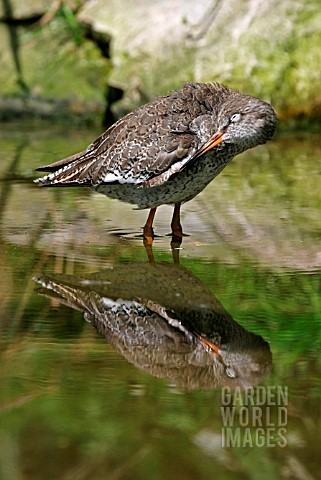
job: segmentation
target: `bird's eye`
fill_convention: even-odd
[[[236,378],[236,374],[235,370],[232,367],[228,366],[227,366],[225,371],[226,375],[230,378]]]
[[[230,122],[234,123],[238,122],[241,118],[241,114],[239,113],[235,113],[237,114],[233,114],[230,118]]]

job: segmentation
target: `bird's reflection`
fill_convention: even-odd
[[[124,264],[83,277],[60,275],[46,275],[35,279],[41,286],[39,292],[75,309],[82,311],[85,319],[97,329],[129,362],[153,375],[164,378],[180,387],[191,389],[214,388],[224,386],[246,388],[261,382],[271,371],[272,359],[268,343],[259,336],[249,332],[235,322],[209,289],[193,274],[185,268],[176,263],[154,263],[152,264]]]

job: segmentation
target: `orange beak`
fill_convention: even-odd
[[[197,157],[198,157],[206,153],[217,145],[223,142],[222,135],[223,137],[224,132],[217,132],[209,139],[197,153]]]
[[[220,351],[218,346],[215,344],[211,342],[201,335],[198,335],[200,342],[205,348],[207,351],[211,351],[219,355],[220,355]]]

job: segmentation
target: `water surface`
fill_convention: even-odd
[[[2,125],[0,131],[1,158],[0,167],[0,330],[1,334],[0,401],[0,479],[87,479],[256,478],[259,469],[261,478],[319,478],[320,404],[321,397],[320,328],[320,275],[321,139],[319,135],[287,136],[237,157],[203,193],[183,207],[182,222],[186,236],[179,251],[171,252],[169,232],[172,207],[161,207],[156,215],[153,260],[146,253],[140,237],[147,214],[85,189],[42,189],[33,184],[34,168],[69,155],[86,147],[101,132],[42,125]],[[263,433],[259,439],[252,418],[242,428],[242,436],[248,426],[251,437],[243,447],[243,438],[232,447],[222,447],[224,393],[239,385],[264,387],[265,393],[279,387],[288,393],[285,446],[278,445],[278,409],[271,398],[259,407],[264,410]],[[207,332],[223,348],[221,357],[205,340]],[[124,315],[115,305],[120,297],[127,309]],[[272,408],[270,422],[266,419],[268,405]],[[118,312],[118,324],[110,312]],[[238,422],[229,429],[235,434]]]

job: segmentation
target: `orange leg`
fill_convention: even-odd
[[[146,223],[143,230],[144,242],[145,245],[152,245],[154,239],[153,222],[157,208],[152,208],[149,213]]]
[[[180,209],[181,205],[182,204],[178,203],[176,205],[175,203],[174,211],[171,224],[172,232],[172,234],[178,237],[183,237],[182,227],[180,223]]]
[[[179,203],[175,204],[174,211],[171,224],[172,234],[172,240],[171,244],[173,248],[178,247],[179,247],[182,242],[183,233],[182,231],[182,227],[180,223],[180,209],[181,205],[182,204]]]

